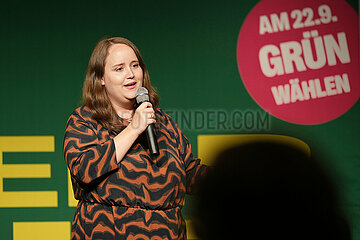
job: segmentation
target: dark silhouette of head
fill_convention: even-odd
[[[260,239],[294,240],[325,239],[350,240],[350,230],[341,210],[337,193],[330,176],[319,160],[309,156],[301,150],[285,144],[270,142],[254,142],[233,147],[224,151],[216,157],[214,167],[204,178],[199,187],[198,199],[194,209],[194,228],[200,239]]]

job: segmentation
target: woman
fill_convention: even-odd
[[[75,198],[79,200],[72,226],[72,239],[186,239],[186,226],[181,214],[185,193],[192,193],[198,178],[205,173],[206,167],[200,164],[200,160],[193,157],[190,144],[172,119],[158,107],[159,98],[151,84],[148,72],[137,47],[127,39],[116,37],[100,40],[94,49],[89,62],[83,88],[83,105],[72,113],[67,123],[64,141],[64,157],[70,170]],[[149,124],[155,124],[160,152],[159,157],[151,158],[143,132]],[[151,103],[145,102],[135,109],[135,93],[140,86],[148,89]]]

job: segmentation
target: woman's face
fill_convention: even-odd
[[[101,81],[102,85],[104,85],[106,89],[111,102],[115,107],[124,107],[131,106],[128,104],[133,104],[136,96],[136,90],[142,86],[143,78],[143,71],[139,64],[138,58],[132,48],[124,44],[114,44],[109,48],[109,52],[107,57],[105,63],[104,75]]]

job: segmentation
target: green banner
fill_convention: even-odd
[[[218,141],[216,137],[212,138],[206,136],[218,136],[221,142],[234,141],[233,136],[265,135],[286,136],[292,139],[298,139],[308,147],[312,154],[323,155],[341,193],[342,205],[348,216],[354,240],[360,239],[360,150],[359,146],[360,124],[360,106],[355,95],[345,109],[323,120],[307,122],[300,120],[301,114],[292,111],[300,95],[287,105],[296,118],[289,120],[292,116],[284,116],[279,108],[266,108],[266,103],[258,102],[241,72],[239,58],[252,60],[252,56],[238,56],[239,34],[249,14],[259,2],[258,0],[238,1],[62,1],[50,1],[4,1],[0,7],[0,61],[1,71],[0,166],[0,239],[69,239],[76,206],[68,176],[68,171],[63,157],[62,146],[66,121],[74,109],[79,106],[86,69],[93,47],[102,37],[121,36],[129,39],[137,45],[148,68],[152,83],[160,94],[160,107],[174,118],[191,143],[194,155],[201,157],[210,164],[206,141]],[[191,226],[191,203],[194,197],[188,195],[182,213],[187,223],[189,240],[196,238]],[[332,23],[342,21],[335,8],[329,16],[328,8],[313,5],[314,14],[322,14],[323,18],[314,19],[314,24],[331,15]],[[328,80],[329,91],[346,93],[346,78],[339,74],[340,80]],[[341,59],[339,53],[346,48],[340,43],[341,35],[334,39],[334,55],[338,63]],[[337,104],[330,100],[315,111],[336,112]],[[269,11],[265,14],[270,23],[272,18],[281,22],[281,10],[273,13]],[[268,28],[263,16],[262,34],[273,34],[274,27]],[[359,8],[357,0],[348,0],[347,4],[357,13]],[[313,38],[322,34],[320,22],[317,35],[309,30],[309,35],[301,33],[300,38],[309,36]],[[354,81],[358,85],[359,79],[349,79],[350,87]],[[281,50],[280,41],[271,43]],[[290,16],[293,9],[289,8],[289,21],[296,21]],[[358,25],[355,21],[354,32],[358,33]],[[290,84],[288,77],[282,85]],[[348,64],[345,56],[342,64]]]

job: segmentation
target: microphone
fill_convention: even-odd
[[[153,124],[149,124],[151,125],[148,125],[145,131],[148,145],[149,146],[150,154],[153,158],[154,157],[159,155],[159,149],[158,144],[155,133],[155,129]],[[137,89],[136,94],[136,101],[138,105],[139,105],[144,102],[150,102],[149,99],[148,91],[146,88],[142,87],[141,87]]]

